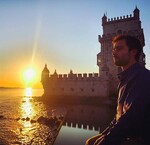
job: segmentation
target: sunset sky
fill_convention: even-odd
[[[96,56],[100,49],[100,45],[98,41],[98,35],[102,34],[101,18],[107,11],[107,17],[110,18],[126,15],[133,14],[136,4],[140,11],[140,18],[142,22],[142,28],[144,29],[145,39],[145,44],[144,51],[146,55],[146,67],[150,69],[150,20],[149,10],[150,2],[146,0],[126,0],[122,1],[118,0],[69,0],[1,0],[0,3],[0,87],[26,87],[26,83],[23,77],[25,71],[31,67],[35,70],[35,80],[32,85],[35,87],[42,87],[40,83],[41,72],[46,62],[51,73],[54,73],[55,68],[59,74],[69,73],[70,69],[72,69],[74,73],[83,73],[98,72],[98,68],[96,64]]]

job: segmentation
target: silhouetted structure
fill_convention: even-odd
[[[99,131],[100,132],[105,129],[112,119],[114,114],[114,111],[111,112],[112,109],[108,108],[110,107],[98,107],[94,106],[80,105],[76,105],[74,106],[70,106],[66,107],[67,111],[67,114],[65,118],[64,125],[70,127],[76,128],[80,128]]]
[[[119,34],[128,34],[134,36],[135,36],[140,40],[143,47],[144,47],[145,43],[143,29],[141,28],[140,13],[139,8],[138,10],[137,6],[133,12],[133,15],[114,18],[108,19],[105,13],[102,19],[103,33],[101,37],[99,34],[99,41],[101,45],[101,52],[97,54],[97,64],[99,68],[99,74],[97,73],[89,74],[83,73],[85,74],[74,74],[72,70],[71,70],[69,74],[57,74],[56,69],[53,74],[50,74],[49,70],[47,69],[47,65],[45,65],[44,70],[43,68],[41,80],[44,90],[44,96],[60,96],[64,97],[68,96],[69,97],[73,96],[80,97],[101,97],[106,98],[111,95],[116,93],[116,90],[118,82],[117,73],[121,72],[121,68],[114,65],[112,54],[112,41],[113,37]],[[145,55],[142,51],[142,53],[140,57],[140,64],[145,67]]]

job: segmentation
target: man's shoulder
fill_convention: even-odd
[[[150,76],[150,70],[146,69],[148,68],[141,67],[139,70],[139,75],[145,77]]]
[[[143,80],[145,82],[149,84],[150,84],[150,70],[146,69],[148,68],[141,67],[138,71],[137,74],[137,78],[140,82],[141,81],[142,84]]]

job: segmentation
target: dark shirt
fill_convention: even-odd
[[[118,87],[118,98],[117,113],[115,119],[111,122],[109,126],[102,134],[104,135],[102,140],[101,141],[98,145],[120,145],[128,138],[140,138],[142,142],[143,145],[150,145],[150,71],[142,66],[141,67],[139,63],[136,63],[130,67],[126,70],[118,74],[118,77],[120,81]]]

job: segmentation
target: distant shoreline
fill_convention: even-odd
[[[0,87],[0,89],[25,89],[27,88],[15,87]],[[34,89],[44,89],[42,88],[31,88]]]
[[[24,89],[26,88],[16,87],[0,87],[0,89]]]

